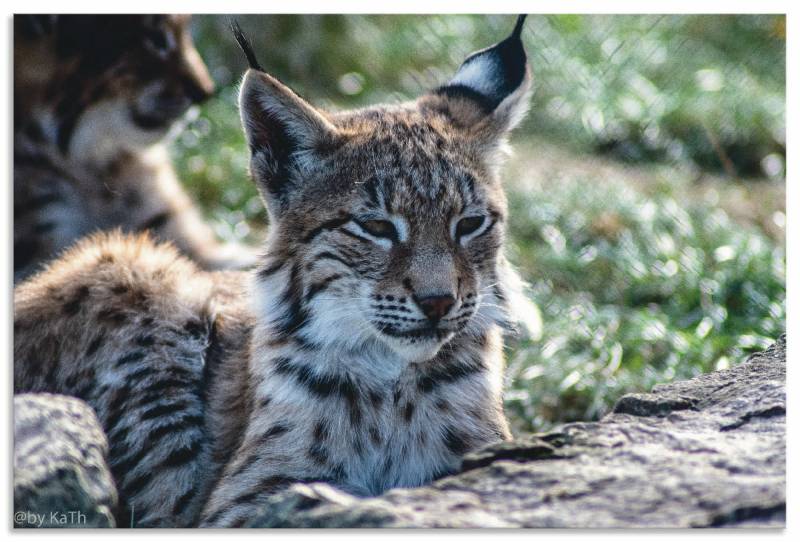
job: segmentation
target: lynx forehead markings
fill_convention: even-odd
[[[502,330],[513,320],[507,301],[519,295],[519,282],[502,254],[506,205],[496,166],[507,135],[525,111],[530,78],[520,37],[521,22],[507,40],[473,55],[452,82],[408,104],[337,113],[319,111],[259,68],[253,52],[238,33],[252,67],[242,82],[240,108],[251,155],[251,172],[267,206],[271,225],[262,261],[248,280],[242,274],[204,273],[169,248],[141,238],[105,234],[83,241],[47,269],[15,290],[15,391],[55,391],[83,396],[97,411],[111,442],[110,461],[125,507],[134,507],[140,525],[241,526],[254,517],[269,495],[297,481],[325,481],[357,495],[375,495],[390,488],[424,484],[457,468],[463,453],[510,436],[502,408]]]

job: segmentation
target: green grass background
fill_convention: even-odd
[[[538,16],[530,16],[523,36],[536,79],[531,112],[512,140],[517,149],[506,170],[511,210],[509,251],[530,286],[529,295],[542,315],[539,333],[508,345],[507,408],[516,430],[543,430],[563,421],[597,419],[625,392],[648,390],[654,384],[731,366],[775,339],[785,327],[785,18],[781,16]],[[237,16],[254,43],[263,66],[320,107],[339,108],[405,100],[446,81],[467,54],[501,39],[514,23],[511,16],[282,16]],[[181,176],[223,238],[259,242],[265,227],[265,212],[247,175],[247,156],[236,107],[236,84],[246,66],[227,28],[229,17],[199,16],[194,19],[195,40],[219,87],[218,95],[198,110],[170,147]]]

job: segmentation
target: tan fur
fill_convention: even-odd
[[[269,495],[297,481],[324,481],[358,495],[375,495],[393,487],[416,486],[456,470],[464,453],[511,436],[502,407],[502,331],[511,325],[510,299],[519,295],[519,281],[503,255],[506,200],[497,171],[503,141],[524,110],[530,77],[517,31],[505,42],[516,55],[480,57],[466,74],[503,79],[475,82],[475,88],[502,89],[501,95],[479,95],[462,84],[426,95],[414,102],[339,113],[321,112],[265,73],[250,69],[243,81],[240,104],[251,155],[251,172],[266,202],[271,226],[261,262],[253,275],[204,272],[169,248],[139,236],[101,235],[84,241],[15,291],[15,391],[51,391],[81,396],[97,410],[111,443],[110,462],[124,504],[136,506],[144,525],[242,526],[255,516]],[[506,57],[517,59],[514,66],[499,64]]]

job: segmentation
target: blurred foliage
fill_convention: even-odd
[[[626,160],[689,160],[704,169],[719,170],[739,176],[782,175],[785,152],[785,16],[721,15],[691,16],[671,15],[625,16],[533,15],[526,22],[524,40],[535,76],[534,99],[530,117],[522,131],[556,137],[581,149],[609,153]],[[508,16],[445,15],[319,16],[238,16],[266,68],[318,104],[352,106],[411,98],[446,81],[469,52],[496,42],[508,33],[514,19]],[[244,68],[243,56],[229,34],[227,17],[199,16],[195,23],[198,44],[218,81],[224,86],[234,82]]]
[[[509,350],[508,409],[516,429],[541,430],[563,421],[598,418],[624,392],[648,390],[655,383],[683,378],[741,361],[746,353],[762,348],[785,330],[785,257],[781,240],[735,222],[717,205],[694,197],[692,182],[712,171],[731,177],[755,176],[781,183],[785,172],[785,18],[781,16],[530,16],[524,37],[536,81],[530,117],[515,133],[515,144],[525,151],[512,161],[510,242],[513,259],[532,286],[530,294],[542,312],[545,327],[540,341],[518,343]],[[514,20],[507,16],[248,16],[237,16],[267,69],[319,106],[335,108],[405,100],[445,82],[469,52],[503,38]],[[204,207],[223,238],[260,242],[266,214],[246,171],[248,158],[236,107],[236,84],[246,65],[228,29],[228,17],[197,16],[194,25],[198,47],[220,87],[217,98],[205,104],[171,146],[181,177]],[[519,143],[544,138],[578,154],[599,153],[630,162],[661,163],[657,171],[674,171],[652,192],[626,181],[599,183],[591,175],[575,174],[542,183],[526,183],[537,146]],[[749,182],[748,196],[758,207],[761,182]]]
[[[675,201],[668,184],[659,199],[645,198],[622,184],[598,184],[589,179],[576,179],[535,192],[511,193],[510,218],[513,257],[532,285],[531,297],[541,309],[544,325],[542,341],[520,344],[510,355],[508,404],[518,428],[543,428],[556,421],[596,419],[623,393],[648,390],[656,383],[688,378],[743,360],[748,353],[765,348],[785,329],[785,253],[762,234],[741,229],[721,210],[698,205],[686,207]]]

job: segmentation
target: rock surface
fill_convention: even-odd
[[[14,397],[14,527],[114,527],[112,510],[116,503],[117,495],[106,461],[107,442],[93,410],[81,400],[69,397],[49,394],[25,394]]]
[[[441,479],[427,487],[393,490],[377,498],[357,499],[323,484],[297,485],[273,497],[262,515],[250,524],[256,527],[555,527],[602,528],[629,527],[784,527],[785,519],[785,337],[773,346],[733,369],[703,375],[688,381],[658,386],[649,394],[630,394],[619,400],[613,412],[597,423],[570,423],[553,432],[531,436],[485,449],[465,457],[461,473]]]

